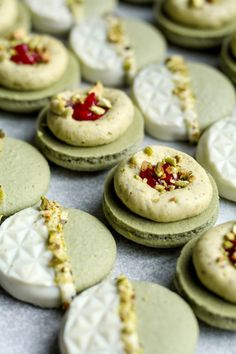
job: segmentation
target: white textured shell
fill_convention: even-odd
[[[165,9],[167,13],[173,20],[182,24],[187,25],[191,27],[202,28],[218,28],[232,21],[236,21],[236,0],[222,0],[215,3],[205,2],[202,8],[196,8],[189,6],[189,0],[165,0]]]
[[[157,139],[170,141],[181,140],[187,140],[187,133],[186,124],[184,120],[184,115],[180,105],[180,99],[172,93],[175,87],[172,73],[163,65],[152,64],[139,72],[134,81],[133,88],[133,94],[135,99],[145,118],[145,126],[148,133]]]
[[[84,78],[90,82],[99,81],[103,82],[106,86],[118,86],[124,83],[125,74],[123,68],[123,61],[122,57],[118,55],[115,45],[107,41],[107,24],[105,19],[101,18],[95,18],[90,20],[85,21],[74,27],[70,36],[70,45],[78,57],[81,63],[82,71]]]
[[[47,250],[48,229],[38,208],[29,208],[23,210],[8,218],[0,227],[0,283],[3,288],[13,296],[20,300],[31,303],[38,306],[51,308],[60,306],[61,302],[60,294],[58,286],[54,283],[54,270],[48,266],[53,254]]]
[[[125,354],[123,344],[120,337],[121,331],[121,323],[118,310],[119,308],[119,296],[114,281],[106,281],[85,291],[74,299],[64,320],[60,335],[60,346],[62,354]]]
[[[159,222],[169,222],[183,220],[200,214],[208,207],[211,201],[213,192],[210,180],[204,169],[190,156],[184,153],[171,148],[160,146],[151,146],[152,152],[151,156],[147,155],[144,151],[140,151],[133,155],[131,164],[128,159],[120,163],[115,172],[114,179],[114,186],[117,195],[126,206],[133,212],[145,218]],[[168,192],[161,194],[156,190],[140,180],[134,177],[139,174],[143,160],[155,164],[168,156],[174,157],[177,155],[181,157],[180,166],[184,169],[191,171],[195,178],[187,187]],[[135,166],[133,163],[135,160]]]
[[[0,4],[0,32],[4,32],[4,30],[6,30],[14,24],[17,18],[18,14],[18,5],[16,0],[2,0]]]
[[[47,123],[49,128],[57,138],[73,146],[97,146],[111,143],[123,135],[133,121],[134,113],[134,107],[132,102],[126,94],[119,90],[111,89],[104,89],[103,97],[109,100],[112,106],[102,117],[95,121],[78,121],[72,118],[72,111],[66,118],[49,111],[47,117]],[[68,92],[68,98],[80,91],[72,92]]]
[[[236,117],[234,116],[220,121],[211,126],[203,135],[200,140],[197,149],[196,157],[199,163],[211,173],[215,179],[221,196],[230,200],[236,201],[236,144],[235,140],[236,124]]]
[[[231,221],[210,229],[207,233],[200,237],[195,246],[193,252],[193,261],[198,277],[204,286],[221,297],[231,302],[236,303],[236,269],[227,257],[222,257],[223,247],[222,249],[224,235],[231,231],[233,226],[236,222],[236,221]],[[222,258],[221,262],[216,260]]]
[[[42,38],[43,42],[48,49],[51,57],[49,63],[43,63],[32,65],[25,65],[17,64],[12,61],[8,59],[0,61],[0,84],[5,87],[12,89],[19,90],[24,90],[28,91],[33,90],[39,90],[48,87],[54,83],[62,76],[65,71],[67,67],[68,61],[68,53],[66,49],[62,43],[58,40],[52,37],[43,35]]]

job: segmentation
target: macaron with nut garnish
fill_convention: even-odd
[[[225,38],[236,30],[236,2],[233,0],[162,0],[156,2],[154,13],[158,25],[163,32],[170,41],[178,45],[189,48],[202,49],[206,49],[220,46],[222,42]]]
[[[31,26],[30,14],[22,2],[17,0],[1,0],[0,5],[0,16],[1,20],[0,25],[0,36],[3,36],[8,34],[20,28],[26,31],[29,31]]]
[[[236,221],[230,221],[210,229],[196,240],[191,240],[183,249],[178,261],[176,271],[175,284],[178,291],[189,303],[192,307],[197,317],[211,326],[227,330],[236,331],[236,235]]]
[[[84,90],[66,91],[52,98],[50,106],[45,108],[39,115],[38,126],[36,140],[38,146],[48,159],[61,166],[72,170],[83,171],[92,171],[101,170],[113,166],[129,154],[136,150],[143,138],[144,130],[144,125],[142,116],[125,93],[116,89],[104,88],[102,84],[98,82],[94,87]]]
[[[38,31],[42,32],[46,32],[51,34],[58,35],[67,34],[71,27],[76,23],[86,20],[90,19],[91,17],[98,16],[102,15],[102,14],[114,11],[117,4],[117,0],[49,0],[40,0],[42,1],[34,0],[25,0],[25,2],[31,12],[33,25]]]
[[[77,85],[79,78],[79,68],[76,59],[68,51],[60,41],[52,37],[44,35],[32,34],[26,35],[24,31],[19,30],[6,37],[0,39],[0,108],[8,111],[19,112],[30,112],[39,110],[48,102],[48,98],[62,90]]]
[[[225,40],[222,46],[221,55],[221,63],[220,63],[222,71],[226,74],[233,83],[236,84],[236,32],[234,32],[234,34]]]
[[[149,146],[121,162],[118,166],[110,172],[105,183],[103,203],[104,214],[111,226],[121,235],[135,242],[151,247],[167,248],[180,246],[209,229],[215,222],[217,217],[219,204],[217,188],[213,179],[191,156],[179,151],[165,146]]]
[[[104,85],[111,86],[119,86],[131,83],[138,70],[144,66],[154,62],[159,62],[163,59],[166,49],[166,43],[164,38],[161,33],[152,26],[144,22],[131,19],[127,19],[114,15],[107,15],[102,17],[94,18],[88,21],[84,21],[72,29],[70,37],[70,45],[80,62],[83,77],[87,82],[101,81]]]
[[[147,132],[152,136],[158,139],[168,141],[187,140],[191,143],[197,143],[203,131],[212,124],[217,121],[226,117],[233,112],[235,103],[235,91],[233,86],[227,78],[218,71],[204,64],[192,62],[188,62],[181,56],[175,55],[166,59],[163,64],[153,64],[148,66],[139,72],[134,81],[132,91],[134,101],[142,112],[145,119],[145,127]]]
[[[0,212],[0,222],[9,216],[21,210],[32,206],[39,202],[41,196],[47,192],[48,190],[50,179],[50,170],[47,161],[37,149],[28,143],[14,138],[9,137],[0,129]]]
[[[106,281],[85,291],[74,299],[64,319],[60,333],[60,348],[62,354],[89,354],[93,353],[102,354],[106,353],[119,354],[131,353],[140,354],[189,354],[195,351],[198,334],[198,325],[196,319],[187,303],[183,301],[180,297],[171,291],[157,284],[145,282],[131,281],[122,274],[115,279]]]
[[[0,284],[7,292],[17,299],[38,306],[46,308],[62,307],[67,309],[76,294],[103,280],[111,272],[116,256],[116,247],[114,239],[108,229],[94,217],[78,209],[65,208],[58,203],[42,197],[41,202],[38,206],[25,209],[13,215],[3,222],[0,228]]]
[[[226,119],[218,122],[211,126],[202,136],[197,147],[196,154],[196,159],[215,179],[219,192],[220,196],[229,200],[236,202],[236,168],[235,164],[236,150],[235,136],[236,126],[236,116],[232,115]]]

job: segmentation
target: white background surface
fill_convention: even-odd
[[[0,288],[0,354],[59,354],[58,343],[58,333],[62,316],[61,311],[40,309],[17,301],[10,297]],[[156,282],[171,288],[175,269],[176,260],[181,250],[155,250],[136,245],[113,233],[117,241],[118,253],[115,274],[124,273],[132,279]],[[103,183],[107,172],[97,173],[75,173],[51,165],[52,177],[48,196],[57,200],[66,206],[80,208],[96,216],[105,223],[102,211],[102,199]],[[201,323],[200,327],[201,333],[196,354],[236,354],[236,334],[213,329]],[[4,129],[8,135],[33,143],[34,141],[36,115],[26,116],[14,115],[0,112],[0,127]],[[209,54],[185,51],[171,47],[170,52],[185,54],[187,58],[208,63],[214,66],[218,65],[218,53]],[[125,5],[120,5],[119,13],[152,21],[152,13],[150,8],[137,7]],[[236,204],[221,200],[221,208],[218,223],[236,218]],[[185,144],[168,144],[193,155],[195,149]],[[155,144],[156,140],[146,137],[142,145]]]

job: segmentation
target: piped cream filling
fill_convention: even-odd
[[[63,233],[64,227],[68,220],[68,214],[66,210],[62,208],[59,204],[53,201],[50,201],[43,196],[40,208],[42,216],[44,217],[48,230],[48,248],[52,253],[53,256],[51,260],[49,266],[54,268],[55,273],[55,277],[54,279],[60,290],[63,307],[66,309],[69,305],[76,294],[76,291],[73,279],[71,267],[67,252],[66,246]]]
[[[179,98],[181,106],[183,113],[188,135],[188,138],[191,143],[197,143],[200,137],[200,130],[196,108],[196,99],[191,86],[191,80],[188,69],[187,65],[183,57],[179,56],[172,56],[166,60],[166,66],[168,70],[172,73],[175,86],[173,93],[175,95]]]
[[[116,283],[117,289],[119,296],[120,300],[119,307],[119,314],[122,325],[121,330],[121,339],[124,345],[124,349],[125,353],[130,354],[141,354],[142,352],[137,331],[137,318],[135,304],[135,293],[133,287],[131,283],[125,276],[122,275],[117,278]]]
[[[132,79],[135,75],[137,70],[135,58],[132,46],[131,45],[130,40],[127,34],[124,22],[117,16],[111,15],[107,15],[105,19],[107,23],[107,41],[115,45],[117,53],[122,58],[123,62],[123,69],[128,79]]]

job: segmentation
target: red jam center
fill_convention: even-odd
[[[224,249],[226,252],[229,259],[235,267],[236,263],[236,238],[234,238],[234,240],[227,241],[232,244],[231,245],[230,247],[228,244],[227,248],[225,245]]]
[[[23,44],[16,45],[16,46],[12,48],[15,52],[15,54],[11,56],[10,60],[16,63],[16,64],[33,65],[43,61],[42,60],[41,55],[35,51],[33,51],[29,48],[28,44],[23,43]]]
[[[93,92],[89,94],[85,100],[85,102],[83,103],[78,102],[72,105],[73,111],[72,117],[76,120],[81,121],[86,121],[84,120],[90,121],[94,121],[100,118],[109,110],[104,108],[105,111],[106,112],[100,115],[95,113],[91,111],[91,107],[93,106],[97,106],[99,107],[98,103],[99,101],[95,93]]]
[[[147,179],[147,184],[153,188],[155,188],[156,185],[165,185],[166,182],[165,190],[169,190],[170,187],[175,185],[174,182],[178,179],[178,175],[173,175],[172,173],[168,173],[168,169],[172,167],[169,163],[165,163],[164,165],[163,163],[164,177],[163,175],[160,179],[155,172],[155,165],[152,166],[152,168],[149,167],[144,170],[141,170],[139,176],[143,179]]]

